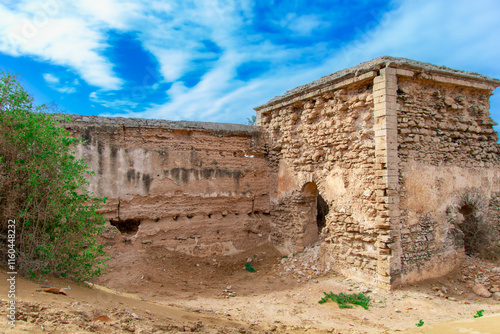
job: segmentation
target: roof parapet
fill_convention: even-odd
[[[428,63],[402,58],[383,56],[344,70],[339,71],[321,78],[308,84],[303,85],[286,92],[284,95],[273,98],[267,103],[253,109],[262,113],[291,104],[295,102],[313,97],[325,92],[330,91],[358,82],[364,81],[377,76],[380,69],[387,67],[397,68],[397,75],[416,77],[441,82],[480,89],[493,90],[500,85],[500,80],[487,77],[476,73],[459,70],[451,69],[444,66],[439,66]]]

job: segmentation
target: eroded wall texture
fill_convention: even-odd
[[[272,239],[281,252],[296,252],[321,240],[323,261],[348,275],[370,280],[377,275],[377,260],[379,256],[377,237],[381,233],[375,222],[381,208],[377,198],[374,119],[373,80],[375,71],[368,71],[356,76],[352,75],[336,77],[325,86],[301,89],[288,93],[284,100],[278,99],[258,109],[258,123],[269,136],[270,159],[278,176],[277,192],[272,195]],[[323,207],[317,201],[327,204],[321,216],[317,214]]]
[[[500,189],[500,150],[497,133],[491,128],[494,124],[489,115],[489,99],[492,88],[476,81],[464,82],[417,77],[413,75],[398,76],[397,99],[399,176],[401,203],[401,245],[402,249],[401,268],[402,284],[444,275],[455,270],[465,254],[480,252],[490,241],[498,238],[499,216],[498,196]]]
[[[91,180],[91,189],[98,196],[107,196],[108,200],[102,211],[111,222],[104,234],[109,244],[154,246],[199,256],[233,254],[269,241],[283,254],[298,252],[309,246],[320,245],[321,262],[344,274],[388,288],[445,275],[459,268],[464,255],[499,248],[500,214],[500,148],[489,112],[489,97],[500,82],[480,75],[400,58],[381,57],[292,90],[256,109],[258,127],[208,123],[177,122],[77,116],[65,126],[86,142],[78,147],[78,155],[86,160],[96,173]]]
[[[349,276],[377,283],[385,288],[445,275],[457,269],[466,253],[476,253],[480,244],[489,243],[490,249],[498,248],[500,171],[498,138],[489,115],[489,97],[500,81],[479,75],[399,58],[381,57],[297,88],[256,109],[258,123],[269,136],[270,158],[274,171],[278,173],[276,192],[271,193],[272,239],[283,251],[296,251],[316,241],[321,242],[322,261]],[[320,232],[316,239],[310,237],[316,230]],[[324,200],[326,209],[316,204]]]
[[[72,116],[73,121],[65,125],[73,134],[83,138],[84,143],[77,147],[77,155],[85,159],[95,174],[90,180],[90,189],[96,196],[108,198],[101,211],[119,231],[108,231],[110,243],[117,242],[147,244],[198,256],[230,254],[253,247],[269,240],[270,223],[269,186],[272,177],[265,155],[265,143],[258,128],[249,126],[222,124],[159,121],[79,116]]]

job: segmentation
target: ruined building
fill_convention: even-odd
[[[158,246],[193,255],[232,254],[270,241],[283,254],[296,252],[316,243],[321,243],[321,261],[348,276],[389,287],[441,276],[458,269],[465,253],[474,253],[480,245],[491,244],[491,249],[498,248],[497,239],[500,228],[500,148],[489,112],[489,97],[500,81],[475,74],[399,58],[382,57],[336,73],[291,91],[256,109],[258,127],[222,124],[73,116],[74,121],[66,125],[75,135],[82,136],[87,142],[78,147],[78,154],[86,159],[96,173],[91,182],[91,189],[96,195],[109,197],[102,211],[120,232],[108,233],[107,239],[150,247]]]

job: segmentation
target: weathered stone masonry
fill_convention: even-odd
[[[87,160],[96,173],[91,182],[91,191],[109,198],[102,211],[122,233],[111,233],[111,243],[122,241],[129,245],[155,246],[195,255],[231,254],[268,241],[284,254],[298,252],[311,245],[321,244],[321,261],[348,276],[390,287],[441,276],[457,269],[465,252],[473,252],[478,235],[496,243],[500,226],[500,149],[489,113],[489,97],[500,81],[479,75],[399,58],[382,57],[336,73],[291,91],[256,109],[258,127],[208,123],[176,122],[74,116],[74,121],[66,125],[74,134],[82,136],[87,142],[78,147],[78,154]]]
[[[272,202],[272,214],[279,214],[273,221],[273,235],[279,234],[277,245],[292,250],[303,246],[303,242],[280,226],[291,220],[294,226],[311,225],[311,220],[299,212],[293,203],[308,197],[303,190],[313,184],[329,206],[325,227],[322,231],[322,260],[333,265],[338,271],[389,287],[444,275],[457,268],[467,246],[467,232],[463,233],[464,221],[476,220],[493,235],[498,228],[499,155],[498,139],[488,112],[490,95],[500,82],[480,75],[398,58],[382,57],[323,78],[315,82],[295,89],[258,108],[258,124],[269,134],[270,159],[279,176]]]

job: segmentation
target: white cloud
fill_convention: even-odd
[[[123,30],[126,29],[132,29],[131,23],[140,16],[142,9],[140,2],[134,1],[99,0],[86,0],[84,1],[75,1],[74,4],[77,10],[83,16],[90,20],[106,24],[110,28]]]
[[[54,89],[58,91],[59,92],[65,94],[71,94],[76,92],[77,91],[75,87],[70,87],[64,86],[66,87],[58,87]]]
[[[103,97],[98,94],[98,92],[94,91],[89,94],[90,101],[101,105],[107,108],[118,110],[131,113],[138,105],[137,102],[127,99],[115,98],[113,94],[107,94],[103,92],[100,93],[106,95]]]
[[[14,56],[27,55],[75,70],[81,79],[99,88],[88,97],[92,102],[120,111],[122,116],[215,121],[243,121],[253,113],[252,108],[290,89],[336,71],[382,55],[400,56],[461,69],[477,71],[490,76],[500,76],[500,69],[497,64],[500,54],[497,41],[500,24],[497,15],[500,10],[495,0],[457,0],[452,3],[444,0],[409,0],[398,2],[395,10],[384,14],[378,22],[359,22],[357,39],[335,47],[329,40],[307,45],[273,44],[265,33],[251,30],[252,25],[258,23],[253,10],[254,2],[249,0],[187,0],[181,1],[145,0],[90,0],[86,1],[40,0],[22,0],[8,5],[0,5],[0,51]],[[150,52],[158,62],[161,78],[155,78],[154,90],[166,82],[173,84],[165,93],[165,103],[146,106],[138,111],[140,101],[132,96],[111,94],[104,91],[123,89],[125,83],[113,70],[113,65],[107,55],[110,47],[107,41],[109,30],[133,33],[146,51]],[[323,13],[301,15],[291,13],[274,22],[293,36],[308,36],[342,18],[341,12],[331,13],[332,21],[325,21]],[[246,81],[235,79],[241,65],[252,61],[268,64],[268,71]],[[45,81],[61,93],[71,93],[80,82],[57,82],[45,73]],[[198,70],[199,82],[183,82],[184,77],[194,69]]]
[[[71,68],[78,72],[83,79],[90,84],[105,89],[119,89],[124,82],[114,74],[112,69],[113,65],[100,53],[109,46],[105,43],[105,36],[98,27],[91,25],[71,9],[70,5],[63,5],[62,1],[53,0],[48,3],[41,1],[20,1],[16,8],[12,9],[0,4],[0,47],[0,51],[13,56],[28,55],[39,57],[42,61],[48,61],[55,64]],[[51,8],[46,4],[52,4]]]
[[[76,92],[77,91],[75,87],[73,87],[79,85],[78,79],[75,79],[70,83],[66,81],[61,83],[61,79],[50,73],[46,73],[42,75],[44,79],[51,88],[61,93],[66,94],[71,94]]]
[[[500,30],[500,22],[497,15],[500,11],[500,3],[495,1],[481,0],[471,2],[467,0],[457,0],[452,3],[444,0],[423,1],[410,0],[401,2],[400,7],[384,15],[376,28],[362,34],[359,39],[348,44],[342,48],[331,63],[341,63],[350,66],[379,56],[386,55],[409,58],[466,70],[483,69],[493,65],[496,69],[495,61],[500,55],[500,50],[497,46],[497,34]]]
[[[8,31],[8,36],[21,37],[9,44],[0,36],[0,51],[14,55],[25,54],[34,55],[53,63],[74,69],[85,82],[105,90],[121,89],[124,82],[113,73],[113,64],[103,55],[107,48],[105,31],[111,28],[126,31],[137,28],[137,37],[145,49],[153,54],[159,64],[160,73],[165,81],[174,83],[167,93],[169,103],[151,106],[140,116],[176,119],[180,110],[184,110],[181,118],[207,120],[217,118],[218,113],[232,108],[237,99],[247,100],[243,92],[251,92],[256,99],[261,100],[254,88],[261,84],[258,78],[247,84],[235,79],[238,67],[246,62],[259,60],[277,64],[275,74],[284,75],[289,58],[298,58],[301,54],[311,52],[311,48],[300,49],[274,45],[259,35],[246,34],[246,26],[253,20],[252,1],[240,1],[188,0],[167,3],[155,0],[118,3],[114,0],[99,0],[63,2],[59,0],[48,0],[57,4],[51,10],[47,20],[39,20],[33,26],[29,21],[40,9],[44,2],[23,0],[15,9],[0,6],[12,20],[0,25],[0,32]],[[122,112],[128,113],[136,109],[138,103],[126,97],[118,99],[102,92],[91,96],[92,102],[111,108],[123,107]],[[320,24],[314,16],[301,17],[296,16],[288,18],[303,31],[310,32]],[[188,88],[179,79],[194,69],[205,72],[194,87]],[[52,87],[62,92],[73,92],[61,86]],[[245,113],[253,113],[247,105]],[[18,24],[24,20],[29,23]]]
[[[301,36],[306,36],[311,35],[314,31],[323,27],[328,24],[322,20],[316,15],[308,14],[310,15],[303,15],[299,16],[295,13],[288,13],[285,17],[278,21],[278,24],[282,27],[292,32],[293,34]]]
[[[189,62],[192,57],[190,53],[183,50],[169,49],[158,47],[150,47],[149,51],[155,55],[157,60],[160,65],[160,72],[165,80],[172,82],[180,78],[187,70],[189,66]]]
[[[59,84],[60,80],[52,74],[48,73],[44,73],[43,76],[44,80],[49,84]]]

